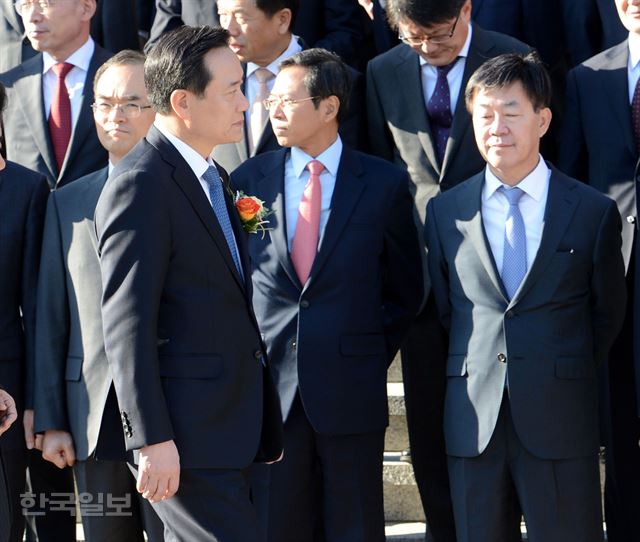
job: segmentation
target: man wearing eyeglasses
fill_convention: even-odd
[[[231,172],[248,158],[268,151],[277,150],[279,145],[268,121],[269,114],[262,104],[273,86],[281,62],[309,46],[301,38],[292,34],[292,28],[301,11],[298,0],[217,0],[217,7],[220,23],[231,35],[230,47],[242,62],[245,73],[243,91],[249,101],[249,108],[245,114],[244,137],[239,142],[216,146],[213,158]],[[360,73],[351,70],[354,83],[348,116],[340,127],[340,134],[347,144],[360,149],[365,140],[364,79]]]
[[[107,156],[96,135],[90,107],[93,100],[91,83],[97,69],[111,54],[97,46],[89,34],[91,21],[96,9],[96,0],[17,0],[14,5],[23,22],[26,36],[39,54],[0,76],[7,89],[9,104],[4,120],[8,139],[7,152],[8,158],[45,175],[52,189],[63,185],[106,165]]]
[[[98,69],[94,83],[95,102],[93,106],[96,130],[102,144],[109,154],[109,165],[51,193],[47,208],[38,293],[34,406],[35,414],[34,428],[37,433],[43,433],[43,457],[58,467],[73,466],[79,494],[95,506],[101,498],[107,512],[108,500],[123,502],[123,514],[81,514],[87,542],[113,540],[115,532],[119,541],[136,542],[143,540],[142,525],[151,541],[163,540],[163,526],[147,502],[141,501],[142,518],[137,510],[135,484],[127,466],[112,378],[105,352],[100,309],[102,289],[93,218],[97,201],[110,171],[146,134],[156,116],[148,103],[143,76],[144,54],[126,49],[110,59]]]
[[[386,372],[419,305],[421,284],[419,247],[410,214],[411,203],[406,172],[386,162],[350,149],[338,134],[338,125],[345,118],[350,88],[349,70],[337,56],[322,49],[309,49],[284,60],[267,103],[272,127],[282,149],[252,158],[233,172],[232,183],[247,194],[258,196],[274,214],[267,216],[269,231],[249,237],[249,250],[253,264],[254,306],[266,342],[285,422],[285,455],[282,462],[267,467],[268,472],[254,478],[253,495],[268,526],[268,542],[310,542],[318,539],[317,528],[326,542],[381,542],[385,541],[382,490],[382,466],[384,431],[388,422],[386,384]]]
[[[387,13],[402,43],[369,63],[367,75],[367,104],[371,152],[406,168],[413,184],[414,204],[413,215],[420,236],[422,236],[427,202],[441,191],[456,185],[483,168],[484,164],[475,144],[469,116],[461,97],[472,73],[488,58],[507,52],[526,52],[528,46],[508,36],[484,30],[471,22],[471,0],[387,0]],[[430,291],[425,251],[423,261],[424,296],[423,306],[401,350],[405,396],[412,462],[430,532],[436,542],[454,542],[455,536],[450,501],[442,425],[444,390],[444,343]]]

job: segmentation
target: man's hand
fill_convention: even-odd
[[[180,461],[177,449],[173,440],[171,440],[141,448],[139,455],[139,467],[136,490],[152,503],[156,503],[171,497],[177,492],[179,486],[180,468]]]
[[[17,419],[17,411],[14,399],[12,397],[9,393],[4,390],[0,389],[0,435],[6,431]]]
[[[34,413],[33,409],[28,409],[24,411],[23,420],[24,429],[26,446],[29,450],[34,449],[42,450],[42,435],[39,434],[37,435],[34,434]]]
[[[44,434],[42,442],[42,451],[43,458],[52,463],[62,470],[67,466],[73,466],[75,459],[75,451],[72,437],[68,432],[59,430],[47,430]]]

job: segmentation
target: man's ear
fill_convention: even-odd
[[[96,0],[81,0],[81,5],[83,10],[82,13],[82,20],[86,21],[91,19],[95,14],[97,9],[97,4]],[[107,0],[101,0],[104,1],[109,1]]]
[[[189,120],[191,117],[191,107],[190,109],[192,95],[188,92],[182,89],[175,89],[170,96],[170,104],[173,111],[181,120]]]
[[[291,31],[292,19],[292,11],[288,8],[283,8],[272,16],[276,19],[278,32],[281,36]]]
[[[546,107],[540,110],[538,114],[539,114],[539,137],[542,138],[548,130],[552,119],[552,113],[550,108]]]
[[[323,119],[327,122],[331,121],[337,118],[340,106],[340,101],[338,97],[333,95],[322,100],[321,105],[323,115]]]

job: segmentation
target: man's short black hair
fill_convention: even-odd
[[[513,53],[503,54],[488,60],[479,67],[470,78],[465,91],[465,102],[468,110],[471,111],[474,97],[479,90],[502,88],[509,86],[517,82],[521,83],[525,92],[530,100],[535,112],[550,106],[552,93],[550,77],[546,68],[536,52],[531,52],[525,55]]]
[[[150,103],[159,114],[167,114],[171,111],[170,96],[173,91],[179,89],[187,90],[198,96],[202,96],[207,86],[215,75],[209,72],[203,59],[209,51],[228,46],[229,34],[225,28],[207,26],[193,27],[184,25],[161,36],[157,43],[151,49],[144,64],[144,80]]]
[[[291,22],[289,30],[291,31],[296,18],[299,7],[299,0],[256,0],[256,7],[265,13],[270,18],[280,10],[288,8],[291,12]]]
[[[423,27],[429,27],[438,24],[444,23],[456,18],[467,0],[388,0],[386,10],[389,21],[393,27],[398,28],[399,23],[406,20]]]
[[[336,96],[339,101],[339,108],[337,116],[338,123],[344,122],[347,112],[347,106],[351,94],[352,84],[352,77],[347,66],[338,55],[321,48],[312,48],[300,52],[286,59],[280,63],[280,71],[290,67],[299,66],[307,69],[303,82],[310,96],[314,97],[313,103],[317,110],[320,101],[331,96]]]

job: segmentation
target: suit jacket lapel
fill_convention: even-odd
[[[69,148],[67,152],[59,175],[58,180],[62,179],[68,167],[73,161],[81,150],[87,138],[93,132],[95,132],[95,125],[91,108],[93,101],[93,81],[96,71],[105,60],[108,55],[97,45],[91,59],[84,84],[79,114],[70,139]]]
[[[438,161],[424,100],[419,55],[405,45],[399,62],[396,66],[396,73],[397,81],[401,82],[400,87],[402,91],[404,101],[407,105],[407,120],[413,121],[415,131],[427,157],[436,171],[440,175],[441,168]]]
[[[48,122],[45,115],[42,88],[42,70],[43,66],[42,55],[39,54],[23,63],[21,67],[25,75],[16,80],[15,87],[21,98],[19,102],[35,143],[49,170],[53,179],[58,179],[58,169],[54,155],[48,131]]]
[[[482,190],[484,183],[484,170],[470,179],[465,185],[463,190],[460,190],[457,195],[457,202],[468,239],[472,242],[482,264],[496,289],[506,301],[507,297],[488,242],[484,228],[482,219],[481,206]]]
[[[270,122],[268,118],[264,126],[255,152],[252,156],[264,152],[264,148],[275,139],[275,135]]]
[[[443,180],[459,149],[467,131],[471,129],[471,117],[467,111],[464,97],[465,89],[470,77],[475,71],[486,59],[490,57],[490,50],[494,47],[486,38],[485,32],[474,24],[472,37],[467,57],[465,63],[461,87],[454,111],[452,125],[443,160],[442,169],[440,173],[440,181]]]
[[[602,95],[604,100],[609,102],[611,107],[618,119],[622,131],[622,135],[630,151],[635,156],[637,152],[635,144],[635,138],[631,122],[631,110],[629,104],[628,75],[628,59],[629,55],[628,40],[626,40],[606,53],[609,59],[607,72],[610,76],[600,78]]]
[[[555,168],[551,167],[552,171],[546,205],[542,237],[538,251],[529,271],[525,278],[522,286],[511,301],[511,305],[517,303],[519,299],[523,298],[531,287],[543,274],[557,248],[562,237],[573,217],[579,198],[565,179]]]
[[[262,171],[263,177],[260,181],[260,193],[269,204],[270,208],[273,212],[268,218],[269,222],[268,226],[269,230],[267,233],[276,252],[279,262],[289,279],[300,291],[302,287],[290,257],[288,246],[285,198],[284,189],[285,163],[289,151],[282,149],[275,154],[276,158],[265,165]]]
[[[365,183],[360,177],[362,173],[362,167],[356,156],[346,146],[343,149],[331,202],[330,215],[320,242],[319,248],[311,269],[309,279],[304,289],[312,284],[326,262],[329,255],[339,240],[342,232],[348,222],[353,210],[359,199],[365,187]]]
[[[7,20],[16,31],[21,34],[24,33],[24,28],[18,15],[14,7],[14,0],[2,0],[3,9],[4,15]]]
[[[189,201],[198,217],[205,227],[217,247],[238,285],[244,292],[244,286],[234,262],[224,235],[213,210],[192,170],[172,144],[152,125],[146,140],[156,148],[164,160],[175,168],[171,177],[178,185]],[[250,270],[245,270],[246,274]]]

